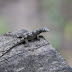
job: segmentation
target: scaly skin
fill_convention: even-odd
[[[28,44],[28,40],[32,40],[37,37],[38,39],[38,35],[43,32],[49,32],[49,28],[48,30],[45,26],[45,28],[39,29],[35,31],[29,32],[28,31],[23,29],[18,31],[17,33],[17,31],[10,33],[5,34],[5,36],[9,36],[14,37],[19,39],[20,37],[20,40],[15,41],[17,40],[15,40],[11,42],[8,43],[11,43],[10,46],[6,47],[2,47],[7,49],[0,54],[0,58],[10,51],[12,48],[16,46],[25,41],[26,43],[27,44]],[[12,42],[13,42],[13,43],[12,44]]]
[[[37,37],[40,33],[45,32],[49,32],[49,28],[48,30],[45,26],[45,28],[39,29],[35,31],[33,31],[30,33],[25,34],[23,38],[28,39],[26,40],[31,40]]]

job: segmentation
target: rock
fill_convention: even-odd
[[[29,42],[30,46],[29,47],[25,47],[25,45],[26,44],[22,43],[12,48],[10,51],[0,58],[0,72],[72,72],[72,69],[63,58],[60,53],[56,51],[56,49],[51,46],[43,37],[40,37],[40,41],[38,40],[34,40],[34,42],[30,41]],[[13,39],[12,37],[2,36],[0,38],[0,49],[1,51],[1,47],[4,45],[1,45],[4,40],[4,44],[9,42],[7,41],[11,39],[12,41]]]

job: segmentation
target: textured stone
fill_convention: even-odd
[[[30,41],[29,42],[30,47],[29,45],[29,47],[25,47],[25,45],[26,44],[22,43],[12,48],[10,51],[0,58],[0,72],[72,72],[72,69],[63,58],[60,54],[60,53],[57,52],[55,48],[54,48],[42,37],[40,37],[40,41],[38,40],[34,40],[34,42]],[[5,36],[1,36],[0,39],[0,51],[1,49],[5,44],[5,49],[7,45],[7,48],[9,44],[7,44],[11,42],[9,41],[11,41],[15,38]]]

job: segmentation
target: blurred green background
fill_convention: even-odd
[[[39,28],[46,27],[50,29],[50,32],[49,33],[45,33],[41,34],[52,44],[52,46],[58,50],[66,60],[69,64],[71,67],[72,65],[72,61],[71,63],[72,59],[72,47],[71,49],[72,45],[72,0],[0,0],[0,35],[4,34],[6,32],[12,31],[20,29],[25,29],[29,31],[31,31],[35,30]]]

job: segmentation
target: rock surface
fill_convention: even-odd
[[[39,42],[39,40],[34,40],[34,42],[30,41],[29,42],[30,46],[29,47],[25,47],[25,44],[22,43],[12,48],[10,51],[0,58],[0,72],[72,72],[72,69],[63,58],[60,54],[60,53],[57,52],[55,48],[52,47],[45,39],[41,37]],[[9,43],[9,41],[14,39],[15,38],[5,36],[1,36],[0,39],[0,51],[3,45],[4,47],[4,45]],[[5,47],[6,49],[6,46]]]

